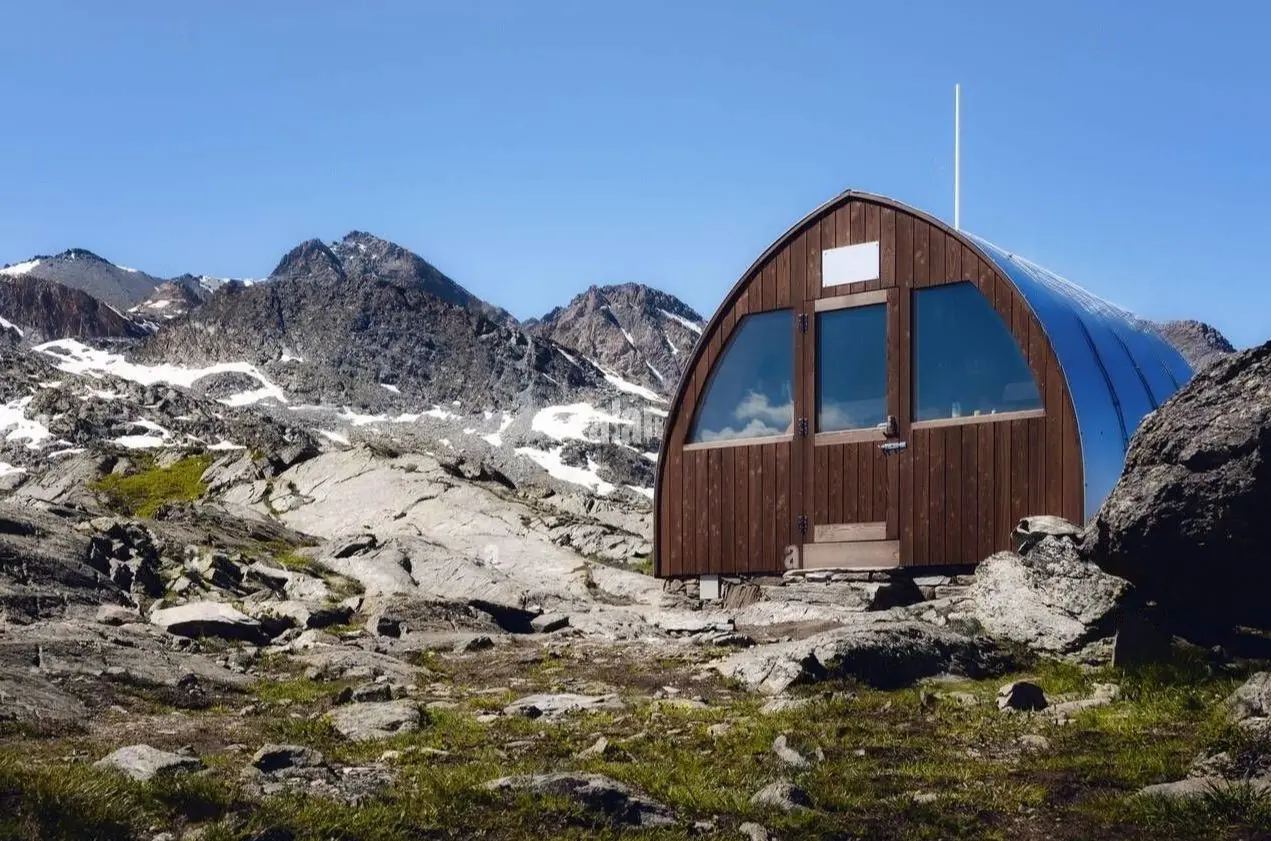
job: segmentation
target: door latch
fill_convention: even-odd
[[[901,451],[907,448],[907,442],[903,441],[899,441],[897,442],[891,442],[880,444],[878,447],[886,453]]]
[[[808,434],[808,422],[806,418],[798,418],[798,434],[802,437],[806,437]]]

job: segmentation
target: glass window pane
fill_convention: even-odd
[[[886,304],[877,304],[817,313],[816,321],[816,431],[822,432],[873,427],[885,422],[887,417],[886,370]]]
[[[914,294],[915,321],[914,346],[914,419],[918,421],[1037,409],[1042,408],[1041,398],[1024,355],[1004,322],[989,302],[971,282],[919,289]]]
[[[789,434],[793,424],[793,311],[787,309],[744,316],[711,373],[688,443],[731,440]]]

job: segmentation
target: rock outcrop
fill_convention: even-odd
[[[974,608],[973,616],[990,635],[1022,644],[1033,650],[1054,654],[1072,653],[1094,639],[1112,635],[1118,609],[1130,588],[1126,581],[1103,571],[1096,565],[1081,558],[1076,544],[1071,538],[1046,535],[1022,556],[1011,552],[1002,552],[992,555],[977,567],[974,581],[969,592]]]
[[[1206,369],[1144,421],[1132,440],[1122,476],[1095,518],[1085,540],[1085,553],[1105,570],[1132,582],[1143,598],[1160,602],[1175,624],[1200,629],[1222,630],[1240,624],[1271,628],[1271,605],[1265,597],[1271,586],[1268,550],[1271,542],[1271,400],[1271,343],[1227,357]]]

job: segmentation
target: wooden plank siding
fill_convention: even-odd
[[[937,220],[879,197],[846,194],[797,226],[764,255],[732,290],[703,333],[666,420],[655,495],[655,557],[658,576],[781,572],[785,546],[812,543],[815,528],[824,535],[849,534],[856,524],[885,524],[885,538],[896,543],[900,564],[908,566],[969,565],[1010,546],[1010,532],[1020,517],[1051,512],[1082,523],[1084,483],[1076,422],[1066,382],[1044,334],[1018,290],[972,244]],[[990,302],[1016,340],[1035,377],[1045,410],[1041,415],[938,426],[912,425],[916,371],[913,295],[925,288],[958,282],[972,282]],[[815,386],[816,302],[831,298],[887,289],[889,411],[897,416],[897,437],[907,448],[888,455],[873,441],[816,445]],[[794,417],[808,419],[809,436],[684,449],[709,375],[747,314],[788,309],[792,317]],[[880,277],[870,281],[822,287],[821,256],[825,249],[878,240]],[[807,316],[807,332],[799,332],[799,314]],[[807,518],[806,534],[798,528],[800,514]],[[836,548],[816,557],[838,557]]]

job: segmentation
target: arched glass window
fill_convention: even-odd
[[[990,303],[971,282],[918,289],[914,294],[914,421],[922,421],[1042,409],[1042,401],[1028,363],[1010,330]]]
[[[791,434],[793,423],[793,310],[786,309],[748,315],[740,321],[712,372],[702,395],[688,443],[706,443]]]

